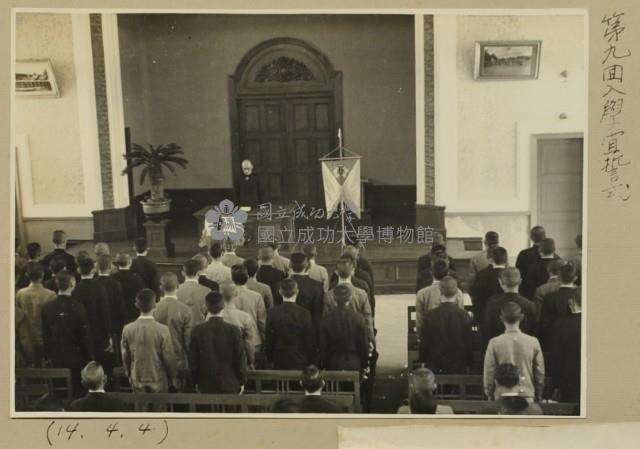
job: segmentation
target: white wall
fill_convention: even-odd
[[[447,229],[451,236],[460,233],[482,235],[489,230],[497,231],[513,259],[527,243],[527,231],[530,224],[532,188],[536,180],[531,170],[531,138],[534,133],[568,133],[584,131],[583,124],[586,117],[586,91],[584,17],[571,15],[546,16],[436,16],[434,41],[436,58],[436,204],[447,206]],[[539,77],[535,80],[492,81],[477,81],[473,79],[475,42],[488,40],[542,40]],[[453,35],[455,38],[455,58],[451,55]],[[560,76],[563,69],[569,73],[567,78]],[[566,121],[558,117],[563,113],[567,115]]]

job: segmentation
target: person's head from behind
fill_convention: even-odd
[[[447,260],[443,259],[436,259],[433,264],[433,275],[436,280],[440,280],[449,274],[449,265]]]
[[[62,270],[66,269],[66,261],[63,257],[57,256],[52,259],[52,260],[50,264],[50,268],[53,275],[57,275]]]
[[[315,245],[313,244],[303,244],[301,250],[302,248],[302,252],[306,255],[309,260],[314,260],[316,256],[317,258],[317,249]]]
[[[56,276],[56,287],[57,285],[59,295],[70,295],[73,290],[75,286],[75,278],[72,273],[65,269],[58,272]]]
[[[225,302],[231,302],[236,295],[236,290],[237,288],[235,284],[232,280],[226,279],[221,282],[220,287],[220,292]]]
[[[42,264],[38,262],[29,262],[27,266],[26,274],[28,279],[32,283],[37,284],[41,283],[44,277],[44,269]]]
[[[275,254],[274,249],[271,245],[262,245],[259,249],[259,258],[261,262],[266,263],[271,263],[273,259]]]
[[[485,235],[484,240],[484,244],[487,249],[494,247],[499,245],[499,236],[497,232],[493,231],[488,231]]]
[[[114,261],[114,265],[119,268],[117,269],[125,270],[130,268],[132,263],[132,259],[128,252],[119,252],[116,256]]]
[[[292,278],[286,278],[281,281],[279,289],[280,295],[286,300],[295,300],[298,294],[298,285],[296,280]]]
[[[325,386],[325,382],[319,369],[314,365],[310,365],[302,370],[300,383],[305,392],[310,393],[317,393],[321,391]]]
[[[249,277],[247,270],[243,263],[235,264],[231,269],[231,273],[232,281],[238,286],[242,286],[246,285],[247,281],[248,281]]]
[[[93,260],[92,259],[87,257],[88,258],[82,258],[78,260],[78,271],[82,277],[90,277],[93,273],[95,265]]]
[[[520,305],[515,302],[510,301],[503,305],[501,310],[500,317],[501,321],[505,324],[505,327],[510,327],[517,326],[524,316]]]
[[[572,284],[576,281],[577,277],[577,273],[576,268],[571,262],[567,262],[560,267],[558,276],[562,284]]]
[[[95,361],[91,361],[82,369],[81,373],[82,385],[90,391],[103,390],[105,385],[107,381],[107,377],[101,365]]]
[[[571,295],[568,300],[568,304],[570,309],[572,313],[576,314],[577,313],[581,313],[582,304],[581,293],[581,288],[577,288],[573,290]]]
[[[293,252],[290,257],[290,267],[293,273],[304,273],[308,267],[308,262],[307,257],[304,253],[300,252]]]
[[[137,254],[141,255],[145,255],[148,249],[147,242],[145,237],[140,237],[135,240],[134,244],[134,248]]]
[[[94,253],[97,259],[98,257],[105,255],[110,255],[110,248],[108,244],[108,243],[103,242],[99,242],[94,245]]]
[[[445,300],[450,300],[455,298],[458,290],[458,282],[454,277],[450,276],[446,276],[439,282],[438,286],[442,295]]]
[[[212,244],[210,248],[209,253],[214,260],[219,260],[223,253],[223,249],[221,244],[217,242],[216,242]]]
[[[205,270],[209,263],[209,260],[207,256],[203,254],[197,254],[191,259],[198,261],[200,264],[200,271]]]
[[[32,243],[28,243],[26,248],[29,260],[33,261],[38,260],[41,255],[42,250],[40,244],[36,242],[30,242]]]
[[[190,259],[185,261],[183,265],[182,272],[184,277],[190,279],[196,278],[199,274],[201,270],[201,263],[194,259]]]
[[[343,249],[343,254],[346,254],[352,256],[352,258],[356,261],[358,260],[359,256],[359,252],[358,248],[354,245],[348,245]]]
[[[575,241],[576,246],[580,251],[582,248],[582,233],[581,233],[576,236]]]
[[[522,281],[520,272],[518,268],[512,267],[507,267],[499,274],[499,283],[504,292],[517,292],[520,285]]]
[[[537,225],[539,226],[534,226],[530,231],[530,237],[531,241],[535,244],[540,244],[546,237],[546,232],[544,228],[544,227]]]
[[[549,238],[545,238],[540,242],[539,247],[539,251],[541,256],[544,257],[550,257],[554,256],[556,248],[555,246],[555,242],[553,239]]]
[[[508,254],[506,248],[499,246],[495,246],[490,250],[489,254],[493,265],[496,266],[505,266],[507,262],[508,258]]]
[[[249,176],[252,174],[253,170],[253,165],[251,161],[251,160],[246,159],[241,162],[241,167],[242,171],[245,176]]]
[[[446,260],[448,257],[445,246],[441,244],[434,244],[431,249],[430,253],[433,261],[434,260],[442,259]]]
[[[348,303],[351,297],[351,291],[348,286],[343,284],[339,284],[333,289],[333,293],[334,299],[338,307],[345,307]]]
[[[78,266],[81,262],[86,259],[91,259],[90,255],[88,251],[86,251],[82,250],[78,252],[75,259]]]
[[[247,271],[248,277],[252,278],[256,275],[259,267],[259,265],[256,259],[252,257],[249,257],[243,261],[243,265],[244,265]]]
[[[54,230],[52,236],[52,242],[56,248],[60,248],[64,249],[66,246],[67,240],[67,236],[65,231],[63,230]]]
[[[435,414],[437,409],[438,404],[437,400],[431,393],[424,390],[412,392],[409,398],[409,406],[412,414]]]
[[[165,296],[169,296],[170,295],[175,296],[177,292],[179,284],[177,275],[173,272],[167,272],[163,273],[160,279],[160,286],[162,291]]]
[[[566,263],[563,259],[554,259],[554,260],[550,262],[547,266],[547,271],[550,277],[557,277],[559,276],[561,267]]]
[[[220,314],[224,307],[224,300],[220,292],[215,291],[211,291],[206,295],[205,300],[206,307],[208,312],[212,315],[216,315]]]
[[[341,279],[347,279],[351,277],[355,269],[355,262],[352,256],[347,254],[342,254],[338,260],[336,268],[338,275]]]
[[[154,309],[156,301],[156,295],[153,290],[148,288],[144,288],[139,291],[136,296],[136,300],[135,304],[139,311],[144,314],[148,314]]]

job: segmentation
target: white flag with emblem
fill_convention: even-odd
[[[323,183],[325,195],[325,201],[328,219],[336,212],[341,201],[344,201],[346,208],[360,218],[361,201],[360,174],[360,157],[350,157],[342,159],[332,159],[322,160],[322,169]]]

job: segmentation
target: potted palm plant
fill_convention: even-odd
[[[133,144],[129,153],[123,156],[127,162],[127,167],[123,170],[122,174],[132,173],[135,168],[141,167],[139,175],[140,185],[143,185],[148,176],[150,187],[150,195],[141,202],[144,214],[149,217],[157,216],[168,212],[170,208],[170,199],[166,197],[164,192],[165,168],[175,175],[177,166],[185,169],[188,163],[187,159],[181,157],[185,152],[175,143],[156,145],[147,144],[147,147],[137,144]]]

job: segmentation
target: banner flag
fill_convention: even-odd
[[[360,157],[348,157],[346,158],[327,159],[321,160],[322,168],[323,183],[325,195],[325,201],[327,212],[327,218],[330,218],[336,211],[341,202],[344,201],[346,207],[359,218],[361,217]]]

